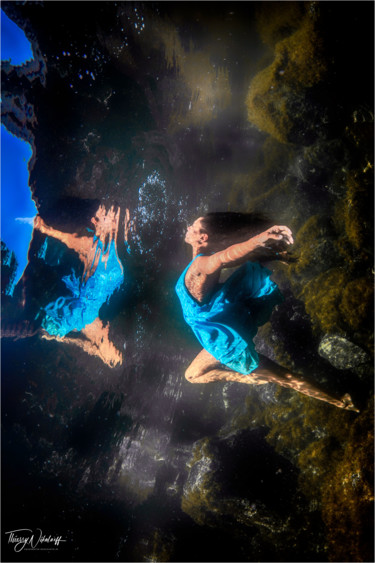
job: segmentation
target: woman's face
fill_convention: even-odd
[[[191,225],[187,227],[187,231],[185,237],[185,242],[191,244],[200,242],[200,240],[202,236],[203,225],[202,224],[202,217],[200,217],[194,221]]]

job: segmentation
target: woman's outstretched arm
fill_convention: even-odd
[[[262,248],[266,248],[271,244],[275,242],[283,242],[288,245],[294,244],[294,242],[291,230],[286,226],[273,226],[273,227],[243,242],[232,245],[225,249],[217,252],[209,256],[201,256],[197,261],[199,264],[199,268],[203,274],[208,275],[215,273],[225,267],[234,267],[239,265],[248,260],[255,251]]]

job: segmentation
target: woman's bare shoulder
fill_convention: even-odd
[[[197,276],[202,275],[207,276],[219,272],[223,266],[222,262],[220,261],[218,253],[207,255],[201,255],[197,257],[191,265],[188,271]]]
[[[203,300],[208,291],[210,291],[217,281],[220,275],[220,268],[216,273],[216,275],[212,272],[207,273],[206,269],[208,260],[212,256],[198,256],[191,265],[187,271],[185,277],[185,284],[190,294],[199,301]]]

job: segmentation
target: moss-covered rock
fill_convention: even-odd
[[[353,275],[357,275],[354,270],[358,271],[358,266],[360,263],[362,268],[369,268],[372,263],[372,258],[373,250],[371,241],[373,240],[373,183],[372,164],[368,162],[365,169],[358,168],[347,171],[345,184],[346,186],[344,197],[338,201],[335,205],[333,216],[333,221],[338,234],[336,244],[337,251],[341,255],[345,262],[353,271]]]
[[[358,174],[358,172],[350,172],[347,178],[347,191],[346,196],[343,202],[343,219],[346,233],[350,242],[356,250],[361,251],[367,242],[366,239],[369,233],[369,211],[368,207],[372,200],[369,182],[364,176],[364,174]]]
[[[329,551],[329,561],[371,561],[371,526],[373,506],[373,399],[369,400],[363,412],[357,415],[337,409],[319,401],[312,400],[297,393],[281,389],[277,393],[277,403],[271,403],[261,409],[257,408],[257,392],[255,388],[248,396],[246,407],[232,422],[237,427],[264,425],[267,429],[266,439],[278,453],[290,460],[299,470],[299,484],[301,492],[310,501],[310,511],[322,511],[326,529],[325,549]]]
[[[319,344],[319,354],[327,360],[338,369],[351,369],[356,367],[369,361],[370,358],[366,352],[346,339],[336,335],[326,335]]]
[[[300,496],[295,496],[295,486],[297,474],[290,461],[277,453],[264,440],[264,431],[258,428],[240,430],[236,429],[199,442],[195,445],[194,454],[189,464],[190,471],[185,485],[182,501],[182,508],[196,523],[220,530],[225,533],[231,532],[250,560],[257,560],[263,557],[272,561],[277,557],[281,560],[290,560],[291,553],[289,542],[294,537],[293,557],[297,560],[298,555],[309,549],[301,538],[306,528],[304,526],[306,503]],[[291,516],[288,507],[293,505],[295,514]],[[296,534],[296,517],[300,525]],[[319,540],[314,547],[318,550]]]
[[[173,560],[173,553],[175,546],[176,538],[171,534],[166,534],[162,529],[156,528],[158,529],[154,530],[152,536],[148,542],[150,552],[147,554],[148,556],[147,560],[152,561],[160,561],[165,562]]]
[[[323,216],[317,214],[310,217],[298,231],[295,238],[294,252],[298,257],[297,263],[292,264],[289,271],[289,276],[296,282],[302,282],[315,276],[326,270],[327,264],[332,264],[334,259],[333,230],[328,219]]]
[[[369,276],[354,279],[350,279],[350,275],[341,267],[336,267],[323,272],[309,279],[300,280],[294,284],[294,288],[297,292],[297,296],[305,303],[306,311],[310,315],[313,328],[318,333],[330,334],[337,333],[344,336],[349,331],[350,335],[356,332],[371,334],[371,328],[373,316],[373,285]],[[309,253],[309,248],[302,255],[301,265],[297,266],[296,271],[301,272],[305,266],[311,271],[314,266],[305,258]],[[314,254],[316,249],[312,248]]]
[[[330,561],[371,561],[373,556],[372,533],[372,522],[374,506],[374,498],[373,477],[374,439],[373,400],[371,400],[366,409],[350,427],[347,444],[343,455],[337,464],[331,465],[330,470],[322,486],[322,496],[323,516],[327,529]]]
[[[354,330],[359,330],[363,332],[371,330],[373,319],[373,301],[374,291],[373,280],[368,276],[352,280],[347,284],[343,290],[339,309],[346,323]]]
[[[301,2],[273,2],[271,1],[258,6],[256,17],[257,19],[257,29],[264,43],[272,47],[281,40],[289,36],[299,28],[303,14],[303,6]]]
[[[330,333],[335,332],[339,333],[344,331],[344,328],[339,310],[339,306],[342,298],[342,291],[348,281],[347,274],[340,268],[333,268],[321,274],[307,282],[301,293],[301,297],[305,304],[307,313],[310,315],[314,329],[319,329],[325,333]]]
[[[188,465],[190,470],[188,479],[185,485],[181,504],[182,510],[188,514],[199,524],[203,524],[212,521],[208,515],[218,512],[217,499],[220,486],[215,479],[215,462],[214,453],[210,447],[210,443],[207,438],[195,444],[192,457]]]
[[[327,71],[327,63],[323,54],[323,42],[319,30],[317,14],[312,10],[307,9],[303,12],[298,8],[287,5],[285,9],[280,10],[280,21],[276,24],[278,17],[274,20],[276,25],[265,26],[266,16],[262,17],[263,27],[263,35],[269,43],[273,44],[276,38],[290,30],[291,34],[275,43],[273,62],[255,76],[251,83],[246,101],[249,121],[255,125],[262,131],[267,132],[281,142],[286,143],[299,141],[303,144],[310,144],[314,128],[319,120],[317,113],[307,100],[308,90],[320,83],[325,78]],[[265,10],[278,9],[279,3],[273,3],[271,7],[266,5]]]

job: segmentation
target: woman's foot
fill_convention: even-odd
[[[360,411],[354,405],[350,395],[347,392],[341,399],[343,405],[342,407],[343,409],[353,411],[359,413]]]

